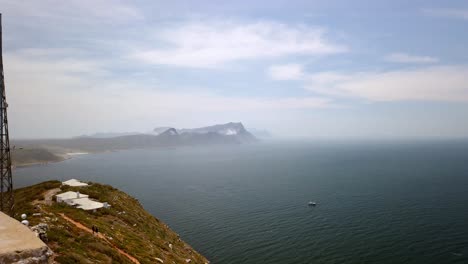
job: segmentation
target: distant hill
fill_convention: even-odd
[[[189,129],[181,129],[177,132],[182,135],[190,135],[193,137],[200,135],[211,135],[211,137],[219,136],[234,139],[239,143],[248,143],[257,141],[254,135],[246,130],[242,123],[235,123],[231,122],[229,123],[216,125],[204,127]]]
[[[45,148],[39,147],[32,148],[13,148],[11,152],[12,164],[15,167],[31,165],[47,163],[52,162],[58,162],[66,159],[66,156],[61,153],[60,151],[56,151]]]
[[[171,127],[157,127],[156,129],[155,127],[151,133],[152,134],[158,135],[168,130],[169,129],[171,129]]]
[[[179,132],[182,133],[198,133],[200,134],[212,132],[217,133],[224,135],[236,135],[238,134],[247,132],[245,128],[242,123],[235,123],[232,122],[224,124],[219,124],[211,126],[197,128],[189,129],[180,129]]]
[[[252,143],[258,141],[256,137],[246,130],[242,123],[233,123],[229,123],[197,128],[191,129],[178,129],[167,127],[159,128],[155,129],[153,134],[132,134],[119,136],[115,136],[115,133],[107,133],[106,136],[100,134],[96,137],[86,136],[67,139],[18,140],[13,141],[13,145],[22,150],[13,155],[13,162],[18,165],[25,165],[35,163],[42,163],[62,160],[70,156],[69,152],[99,152],[129,149],[186,146],[201,146]]]

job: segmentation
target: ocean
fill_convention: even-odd
[[[13,173],[15,187],[21,187],[51,179],[65,180],[73,178],[110,184],[136,197],[149,212],[166,223],[199,252],[216,264],[311,263],[468,263],[468,141],[448,141],[399,141],[358,141],[354,142],[336,141],[269,141],[256,144],[210,147],[191,147],[131,150],[78,156],[63,162],[16,169]],[[316,207],[307,206],[309,201],[318,202]]]

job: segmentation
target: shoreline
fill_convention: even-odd
[[[21,168],[32,167],[36,166],[47,165],[51,163],[57,163],[72,159],[73,158],[79,156],[91,154],[93,153],[85,152],[67,152],[69,153],[61,154],[55,154],[61,158],[57,160],[53,160],[38,162],[23,163],[17,164],[13,164],[12,167],[13,171],[15,169]]]
[[[73,158],[71,157],[64,157],[62,158],[63,159],[50,161],[40,162],[23,163],[19,164],[13,164],[12,167],[13,170],[16,169],[30,167],[45,165],[47,165],[51,163],[57,163],[62,162],[66,160]]]
[[[61,158],[54,160],[43,161],[24,163],[14,164],[13,160],[12,169],[31,167],[46,165],[53,163],[57,163],[72,159],[81,156],[93,154],[97,154],[104,153],[122,151],[120,150],[105,150],[103,151],[94,152],[90,152],[78,151],[74,152],[58,153],[53,153],[57,156]]]
[[[88,152],[69,152],[64,154],[67,156],[75,156],[84,155],[91,154]]]
[[[172,146],[154,147],[142,148],[144,147],[134,148],[111,149],[96,151],[88,151],[90,152],[80,150],[72,151],[67,152],[67,151],[62,149],[56,152],[52,149],[46,149],[50,152],[55,155],[57,159],[46,160],[34,162],[18,163],[15,164],[15,159],[12,159],[12,169],[22,168],[29,167],[45,165],[52,163],[56,163],[61,162],[80,156],[93,154],[97,154],[115,152],[138,149],[172,149],[184,147],[192,147],[194,146]],[[214,145],[217,146],[219,145]]]

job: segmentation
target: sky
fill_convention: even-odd
[[[294,1],[186,1],[48,0],[34,1],[0,0],[3,26],[3,53],[11,138],[60,138],[100,132],[146,132],[161,126],[188,128],[231,122],[241,122],[248,128],[265,129],[278,137],[327,138],[460,138],[468,136],[468,1],[371,0],[353,1],[318,0]]]

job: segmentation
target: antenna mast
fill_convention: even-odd
[[[2,40],[2,27],[1,20],[2,16],[0,12],[0,97],[1,95],[0,102],[0,179],[0,210],[8,215],[13,216],[14,202],[13,184],[12,180],[11,161],[8,126],[7,111],[8,105],[6,101],[4,76],[3,61],[2,51],[3,53]]]

